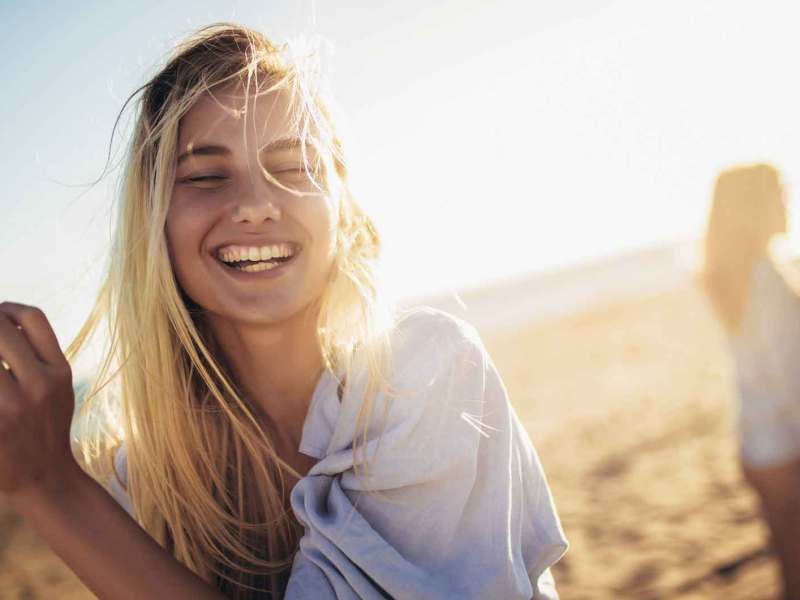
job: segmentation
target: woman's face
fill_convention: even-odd
[[[175,278],[188,296],[210,314],[240,323],[265,324],[286,320],[306,307],[322,294],[334,259],[336,230],[338,225],[338,193],[320,192],[305,171],[301,148],[289,122],[289,93],[280,91],[248,99],[247,106],[241,88],[231,87],[205,95],[180,119],[175,183],[166,223],[166,237]],[[276,268],[248,273],[227,265],[222,259],[248,258],[285,260],[282,244],[287,244],[294,256]],[[262,167],[285,186],[307,193],[299,197],[268,180],[262,172]],[[315,176],[316,181],[329,181],[328,190],[336,173]],[[315,149],[306,145],[309,161],[313,166]]]

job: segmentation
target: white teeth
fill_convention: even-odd
[[[278,266],[276,263],[263,263],[253,264],[241,267],[234,267],[239,270],[249,272],[258,272],[263,271],[270,270]]]
[[[269,246],[255,247],[251,247],[231,246],[218,251],[218,257],[225,262],[233,262],[245,260],[255,261],[264,260],[268,260],[279,257],[289,257],[293,255],[292,247],[288,244],[283,243]]]

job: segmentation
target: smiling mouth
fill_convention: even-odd
[[[270,270],[290,261],[295,257],[297,253],[286,257],[274,257],[267,260],[258,260],[256,261],[246,260],[226,262],[218,258],[216,259],[227,268],[240,271],[249,272],[257,272]]]
[[[255,241],[246,240],[241,242],[230,242],[224,243],[211,250],[210,254],[229,268],[246,271],[257,267],[261,269],[277,267],[290,260],[301,251],[302,247],[298,242],[291,241],[265,240],[258,245]]]

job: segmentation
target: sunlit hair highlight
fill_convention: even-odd
[[[786,211],[782,184],[777,170],[771,165],[760,163],[735,167],[722,172],[716,180],[706,231],[704,261],[702,279],[714,310],[726,330],[732,333],[739,333],[748,298],[754,267],[759,260],[765,258],[772,259],[770,252],[770,242],[777,235],[786,232]]]
[[[367,372],[367,384],[353,442],[354,464],[368,474],[369,459],[363,453],[376,394],[392,395],[388,375],[391,368],[389,334],[395,322],[394,306],[383,294],[379,273],[380,238],[372,222],[350,194],[342,145],[334,128],[314,55],[289,44],[277,47],[258,32],[234,24],[222,23],[203,28],[178,46],[165,66],[127,101],[139,97],[133,135],[124,170],[110,261],[93,310],[65,354],[72,362],[103,322],[109,327],[104,357],[78,416],[91,424],[75,441],[76,453],[84,468],[104,485],[112,475],[111,457],[124,438],[128,463],[128,489],[139,523],[156,540],[201,577],[233,598],[263,597],[265,588],[280,598],[300,534],[282,505],[283,471],[301,476],[277,455],[268,436],[260,428],[202,318],[202,312],[180,288],[172,272],[164,231],[174,178],[179,121],[201,96],[230,85],[241,85],[246,95],[286,90],[292,97],[290,123],[301,142],[308,170],[319,190],[340,195],[335,261],[324,291],[307,313],[315,316],[319,344],[327,367],[346,390],[358,373]],[[304,149],[311,145],[323,151],[309,155]],[[266,170],[263,175],[281,186]]]

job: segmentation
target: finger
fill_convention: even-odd
[[[22,327],[22,332],[27,338],[36,356],[42,361],[54,366],[62,366],[68,362],[60,348],[57,338],[51,326],[44,313],[36,307],[6,301],[0,304],[0,311],[9,317],[16,324]]]
[[[14,378],[21,382],[30,381],[40,373],[43,364],[36,355],[29,341],[22,331],[4,314],[0,312],[0,357],[8,366],[4,371],[13,375]]]

